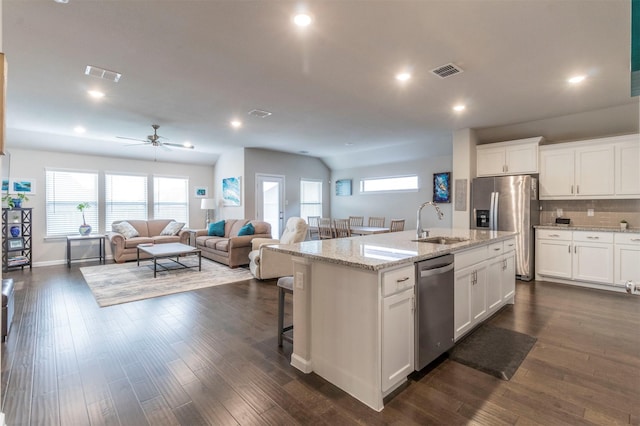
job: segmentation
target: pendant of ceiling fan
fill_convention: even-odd
[[[152,135],[148,135],[146,140],[142,139],[126,137],[116,136],[116,138],[141,142],[142,143],[128,145],[126,146],[143,145],[150,145],[156,147],[161,147],[167,150],[170,150],[168,146],[186,149],[194,149],[194,146],[190,144],[179,144],[161,141],[160,139],[166,139],[166,138],[157,134],[157,130],[161,127],[157,124],[151,124],[152,128],[154,129],[154,133]]]

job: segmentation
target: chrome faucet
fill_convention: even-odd
[[[435,209],[438,215],[439,220],[443,220],[444,214],[440,209],[436,203],[431,201],[429,201],[424,203],[418,208],[417,213],[417,226],[416,224],[417,229],[416,233],[418,239],[428,237],[429,231],[425,229],[422,229],[421,222],[421,210],[427,205],[432,205]]]

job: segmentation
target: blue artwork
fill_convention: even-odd
[[[230,178],[225,178],[221,181],[223,186],[222,191],[224,203],[225,206],[241,206],[241,196],[240,177],[232,177]]]
[[[433,201],[439,203],[450,203],[450,172],[445,172],[443,173],[434,173],[433,178]]]
[[[9,179],[2,179],[2,192],[8,192],[9,186]]]

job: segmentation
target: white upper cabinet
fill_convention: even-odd
[[[623,136],[541,146],[539,150],[539,169],[540,199],[592,199],[637,198],[640,194],[640,172],[638,166],[640,162],[640,135]]]
[[[615,144],[615,191],[616,195],[621,197],[636,198],[640,197],[640,135],[631,135],[624,138],[619,142]]]
[[[542,136],[524,139],[481,145],[476,146],[477,172],[477,176],[493,176],[519,174],[527,174],[538,173],[538,145],[543,140]]]

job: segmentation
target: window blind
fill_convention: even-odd
[[[86,223],[93,228],[94,232],[98,230],[99,222],[98,217],[99,213],[98,202],[98,172],[45,169],[45,176],[45,207],[46,235],[50,237],[77,234],[79,226],[83,224],[82,214],[76,207],[82,202],[89,202],[92,206],[84,211]]]
[[[147,220],[148,216],[147,177],[142,175],[109,174],[105,174],[105,230],[110,231],[114,221],[127,220]]]
[[[189,185],[189,178],[154,176],[154,218],[159,219],[173,219],[179,222],[185,223],[185,227],[188,227],[189,197],[188,189]]]

